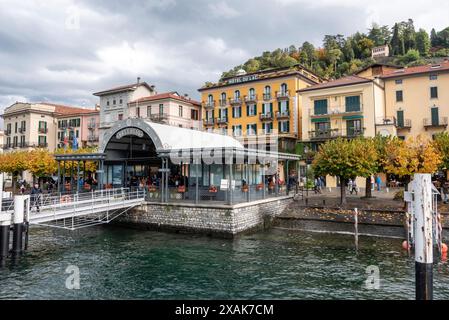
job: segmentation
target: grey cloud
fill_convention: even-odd
[[[337,0],[327,0],[327,5],[308,5],[307,1],[295,0],[249,0],[245,1],[237,0],[155,0],[147,1],[93,0],[63,0],[49,4],[37,2],[0,0],[0,109],[19,96],[31,101],[51,100],[58,103],[94,105],[98,100],[91,93],[113,86],[134,81],[137,76],[155,85],[159,91],[176,90],[199,99],[199,94],[196,90],[206,81],[215,81],[222,72],[252,56],[279,47],[286,47],[292,44],[298,45],[307,40],[319,44],[325,34],[349,34],[357,30],[365,31],[369,16],[363,3],[359,4],[355,1],[352,7],[339,5]],[[72,8],[79,11],[79,29],[71,30],[66,28],[67,11]],[[128,57],[120,49],[127,48],[134,57],[131,66],[141,66],[140,70],[126,66]],[[390,24],[395,20],[394,13],[385,12],[383,24]],[[416,1],[412,6],[426,8],[425,4]],[[221,7],[225,14],[213,12]],[[118,61],[124,65],[114,65],[114,61]]]

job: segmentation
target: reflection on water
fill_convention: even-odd
[[[100,227],[71,232],[36,228],[31,231],[29,250],[18,266],[9,265],[0,272],[0,299],[321,299],[414,299],[414,261],[401,250],[401,240],[370,238],[360,238],[359,255],[355,254],[352,237],[348,236],[305,233],[298,233],[276,230],[241,237],[235,240],[215,239],[201,236],[169,234],[109,227]],[[434,299],[449,299],[449,269],[447,264],[441,263],[435,266],[434,281]],[[366,268],[372,265],[380,267],[380,290],[367,290],[364,286],[366,278]],[[77,265],[80,270],[80,290],[69,290],[64,286],[68,276],[65,272],[68,265]]]

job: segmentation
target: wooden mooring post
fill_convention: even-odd
[[[354,226],[355,230],[354,234],[355,238],[355,246],[357,252],[358,250],[358,240],[359,236],[358,229],[358,210],[356,207],[354,210]]]

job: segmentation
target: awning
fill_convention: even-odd
[[[315,118],[317,119],[312,119],[313,124],[314,123],[321,122],[330,122],[330,118]]]
[[[346,120],[352,120],[363,119],[363,115],[353,115],[351,116],[344,116],[343,119]]]

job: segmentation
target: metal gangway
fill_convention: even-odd
[[[24,196],[25,206],[24,220],[30,225],[39,225],[70,230],[74,230],[91,226],[109,223],[120,216],[133,208],[142,204],[145,199],[145,190],[141,189],[130,190],[129,188],[120,188],[116,189],[106,189],[82,193],[66,194],[41,194],[37,197],[29,196]],[[8,216],[13,218],[17,203],[14,199],[4,200],[1,213],[2,220],[8,219]]]

